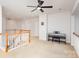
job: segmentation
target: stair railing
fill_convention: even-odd
[[[12,49],[19,46],[23,40],[25,40],[27,41],[27,38],[25,38],[26,37],[28,36],[29,39],[28,40],[29,43],[30,43],[30,33],[32,32],[30,30],[22,30],[22,29],[15,32],[14,34],[8,34],[8,32],[6,32],[6,48],[5,48],[5,52],[8,52],[9,49]],[[25,36],[25,34],[28,34],[27,36]],[[25,42],[25,43],[27,43]],[[24,35],[24,36],[23,35]],[[24,38],[23,37],[24,37]],[[17,46],[16,46],[17,45]]]

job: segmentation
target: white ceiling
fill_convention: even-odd
[[[76,5],[74,10],[73,11],[74,16],[75,15],[79,15],[79,1]]]
[[[37,15],[41,14],[41,12],[37,10],[38,11],[32,12],[30,11],[34,8],[27,7],[25,6],[32,5],[37,5],[37,3],[38,5],[37,0],[0,0],[0,4],[4,7],[3,8],[5,15],[9,16],[9,17],[13,16],[11,17],[15,16],[13,17],[19,17],[24,18],[32,16],[32,17],[35,16],[39,16]],[[53,8],[49,9],[44,9],[45,12],[43,13],[50,13],[48,14],[52,13],[56,13],[62,11],[60,12],[64,11],[68,11],[71,12],[74,4],[76,0],[43,0],[45,1],[43,5],[53,5]]]

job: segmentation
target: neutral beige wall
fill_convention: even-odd
[[[38,17],[35,17],[31,18],[22,19],[14,18],[9,18],[9,21],[7,17],[6,21],[7,27],[6,25],[7,28],[5,29],[22,29],[31,30],[32,37],[33,36],[38,36]]]
[[[21,24],[21,28],[24,29],[31,30],[32,37],[33,36],[38,36],[38,17],[33,17],[35,18],[30,18],[23,20],[23,22]]]

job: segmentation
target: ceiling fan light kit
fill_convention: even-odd
[[[36,6],[26,6],[29,7],[34,7],[36,8],[31,11],[32,12],[33,12],[38,9],[39,10],[42,12],[44,12],[43,8],[53,8],[53,6],[42,6],[44,2],[45,1],[40,0],[36,0],[38,1],[38,5]]]
[[[40,10],[42,8],[38,7],[37,9]]]

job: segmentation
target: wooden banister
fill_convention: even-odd
[[[14,34],[10,34],[10,36],[15,36],[13,35],[17,36],[24,33],[29,33],[29,38],[28,42],[30,43],[31,42],[30,38],[31,32],[30,30],[20,30],[16,31]],[[8,42],[9,38],[8,40],[9,35],[7,31],[6,34],[6,45],[5,52],[8,52],[8,46],[9,46]],[[0,35],[1,35],[1,34],[0,33]]]
[[[30,33],[30,30],[19,30],[17,31],[13,34],[9,34],[12,35],[16,35],[24,33]]]

